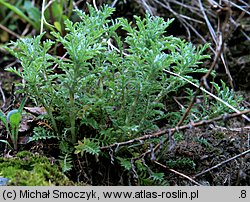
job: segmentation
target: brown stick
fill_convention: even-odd
[[[194,176],[193,178],[196,178],[208,172],[221,166],[231,161],[244,155],[248,153],[250,153],[250,149],[246,151],[241,153],[242,154],[239,154],[220,163],[214,166],[199,173]]]
[[[1,29],[7,32],[15,37],[19,39],[21,36],[12,31],[5,26],[1,24],[0,25],[0,29]]]
[[[160,166],[178,175],[187,179],[193,183],[199,186],[201,186],[201,184],[200,184],[194,180],[190,177],[173,169],[171,169],[166,166],[162,164],[157,161],[155,161],[153,162]]]
[[[113,147],[118,147],[131,144],[137,141],[142,141],[147,139],[156,138],[160,137],[169,132],[172,136],[175,131],[185,130],[190,128],[190,124],[186,124],[188,125],[184,125],[177,128],[166,128],[154,133],[146,135],[136,138],[126,141],[112,144],[110,145],[101,147],[100,149],[103,150],[109,149]],[[211,119],[208,120],[204,120],[194,123],[191,124],[192,127],[196,127],[212,123],[217,121],[222,120],[225,118],[225,115],[221,115],[221,116]],[[228,114],[227,116],[227,120],[228,119],[240,116],[244,114],[250,113],[250,109],[248,110],[242,111],[239,113]]]

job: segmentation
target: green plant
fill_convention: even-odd
[[[212,146],[211,145],[205,138],[201,137],[200,138],[196,137],[195,139],[194,137],[194,141],[200,144],[200,145],[208,148]]]
[[[46,130],[45,128],[41,127],[34,127],[33,131],[33,135],[30,139],[29,142],[34,141],[44,140],[48,139],[55,138],[59,140],[61,139],[59,137],[55,135],[53,131]]]
[[[151,132],[159,129],[157,123],[161,121],[167,121],[170,125],[174,125],[182,115],[181,111],[170,112],[164,100],[169,100],[172,96],[183,92],[189,81],[198,85],[199,81],[191,76],[197,73],[205,73],[207,69],[198,67],[202,60],[209,57],[203,54],[208,45],[195,47],[190,43],[172,36],[166,36],[166,29],[173,20],[164,21],[163,18],[151,16],[147,13],[143,19],[136,16],[134,25],[123,18],[111,20],[111,14],[115,10],[106,6],[98,11],[89,5],[89,14],[76,10],[82,21],[74,23],[67,19],[65,25],[66,35],[62,37],[60,32],[51,32],[56,41],[42,39],[44,34],[39,35],[33,38],[25,38],[9,44],[7,48],[11,53],[21,61],[22,71],[12,68],[7,69],[23,78],[26,82],[22,84],[23,90],[37,105],[42,105],[47,110],[47,117],[51,124],[53,129],[52,135],[57,137],[61,140],[68,141],[75,145],[75,153],[85,154],[85,152],[95,155],[101,155],[100,147],[110,144],[129,140],[137,137],[144,133]],[[132,163],[129,167],[129,159],[139,156],[149,145],[159,141],[148,140],[144,142],[144,147],[139,148],[135,144],[117,152],[118,160],[125,169],[133,169]],[[67,53],[66,57],[60,59],[50,53],[55,43],[61,43]],[[71,151],[66,149],[62,158],[66,170],[70,169],[68,155]],[[135,168],[141,172],[142,176],[147,175],[144,171],[145,165],[136,163]],[[164,177],[160,174],[156,174],[151,177],[160,180]],[[163,70],[171,71],[179,76],[169,75]],[[123,37],[119,36],[121,30],[127,34]],[[60,74],[53,71],[56,67]]]
[[[73,0],[67,1],[69,0],[61,0],[59,1],[53,1],[49,7],[49,8],[44,11],[44,16],[45,24],[51,28],[49,29],[57,30],[62,35],[66,34],[65,33],[65,30],[64,21],[69,18],[72,17],[73,7]],[[51,23],[52,24],[48,24],[47,22]]]
[[[73,146],[72,148],[66,140],[61,136],[57,135],[52,131],[47,130],[43,127],[34,127],[33,131],[33,135],[30,138],[29,142],[35,141],[39,141],[51,139],[54,139],[59,141],[59,148],[60,152],[59,159],[59,163],[63,172],[66,172],[72,169],[72,156]]]
[[[27,24],[31,26],[38,32],[43,32],[44,28],[44,24],[46,29],[51,31],[56,30],[60,32],[63,35],[65,32],[63,21],[71,17],[73,8],[73,0],[68,1],[64,0],[56,1],[48,1],[42,0],[34,2],[27,0],[12,0],[10,1],[0,0],[1,9],[0,14],[0,23],[4,26],[8,28],[10,33],[15,36],[19,38],[18,34],[15,34],[16,31],[20,32],[20,27],[19,29],[20,24],[19,19]],[[8,37],[8,33],[4,33],[1,38],[5,42]],[[47,37],[51,37],[48,32]]]
[[[176,160],[168,160],[166,163],[168,167],[172,168],[176,168],[180,169],[189,168],[193,170],[193,168],[194,170],[196,165],[195,162],[193,160],[185,157],[181,157],[183,158],[180,158]]]
[[[18,137],[19,127],[22,117],[22,112],[24,105],[26,101],[24,98],[18,109],[14,109],[8,112],[7,115],[4,114],[0,108],[0,119],[3,123],[7,131],[7,134],[10,135],[11,140],[13,144],[15,150],[19,149],[18,148]],[[4,140],[0,140],[0,141],[5,143],[9,145],[9,143],[8,142]]]
[[[89,153],[93,155],[97,155],[98,156],[100,152],[100,150],[99,145],[94,142],[93,139],[91,142],[91,139],[84,138],[84,141],[83,142],[79,141],[77,146],[75,146],[75,154],[81,153],[82,156],[84,152],[85,152]]]
[[[222,79],[221,81],[221,85],[218,84],[214,82],[211,82],[211,83],[215,90],[215,92],[220,99],[228,101],[227,102],[227,103],[234,107],[238,107],[239,103],[243,100],[243,96],[239,95],[236,95],[233,89],[230,89]],[[220,115],[218,114],[229,113],[233,111],[227,107],[224,103],[218,102],[212,102],[212,113],[208,116],[210,117],[214,117]],[[239,107],[240,110],[242,110],[245,108],[243,107]],[[207,97],[206,99],[208,99]]]
[[[198,121],[204,119],[202,120],[213,118],[217,116],[235,111],[231,108],[238,108],[243,111],[244,107],[239,107],[239,102],[240,104],[243,99],[244,98],[240,95],[236,95],[234,91],[227,86],[225,82],[221,80],[221,86],[214,82],[210,82],[214,90],[214,95],[215,95],[220,99],[224,101],[229,105],[233,107],[229,108],[225,103],[216,101],[210,99],[210,95],[208,95],[205,93],[203,93],[203,97],[201,98],[200,99],[200,103],[193,107],[192,110],[193,120]],[[193,91],[189,90],[188,91],[190,101],[194,96]]]
[[[23,20],[27,22],[31,25],[36,29],[39,29],[40,11],[39,13],[38,9],[31,5],[33,4],[29,3],[31,2],[25,1],[24,7],[28,13],[28,16],[20,9],[19,8],[21,2],[18,2],[16,6],[12,4],[7,2],[4,0],[0,0],[0,4],[9,9],[17,15]]]
[[[61,155],[58,157],[60,158],[59,162],[63,172],[66,172],[71,170],[73,166],[72,165],[72,156],[71,156],[73,149],[74,148],[70,147],[69,143],[63,140],[61,140],[59,146],[60,152],[61,150]]]

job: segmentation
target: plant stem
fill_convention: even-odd
[[[77,139],[76,135],[75,120],[76,119],[75,114],[75,109],[74,111],[75,104],[74,97],[74,93],[71,89],[70,94],[70,109],[71,109],[69,113],[70,121],[71,129],[70,127],[71,133],[72,143],[76,143]]]
[[[141,90],[141,89],[140,84],[136,93],[136,97],[135,97],[133,102],[130,108],[130,113],[129,114],[130,120],[131,120],[134,114],[135,109],[140,95],[142,94],[140,94]]]
[[[39,92],[36,85],[34,85],[34,90],[36,94],[37,99],[38,98],[41,98],[40,100],[42,104],[46,110],[52,123],[53,128],[56,134],[59,134],[59,130],[58,130],[56,122],[51,109],[43,99],[42,99],[43,96],[39,94]]]
[[[14,136],[13,140],[14,139],[13,143],[14,145],[14,150],[16,150],[17,152],[18,148],[18,134],[19,130],[18,125],[13,132],[15,133],[11,135],[13,135]]]

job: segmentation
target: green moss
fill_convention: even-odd
[[[73,185],[75,184],[67,178],[59,169],[57,165],[52,165],[47,157],[42,156],[25,151],[17,153],[16,157],[7,159],[0,156],[0,176],[9,179],[8,185],[17,186],[41,186],[56,185],[60,186]]]

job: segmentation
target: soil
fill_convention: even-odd
[[[249,149],[249,131],[250,129],[242,131],[242,128],[238,126],[231,128],[235,123],[232,123],[231,127],[208,127],[205,129],[196,129],[186,135],[187,137],[185,141],[179,142],[173,152],[169,157],[173,159],[183,158],[183,157],[192,159],[195,163],[195,169],[189,169],[177,170],[180,172],[192,177],[201,185],[222,186],[235,185],[249,185],[250,179],[250,154],[245,155],[227,162],[227,160],[236,156]],[[193,182],[186,180],[178,176],[177,178],[175,174],[170,174],[169,179],[172,185],[193,185]],[[202,174],[201,173],[207,170],[210,170]]]

